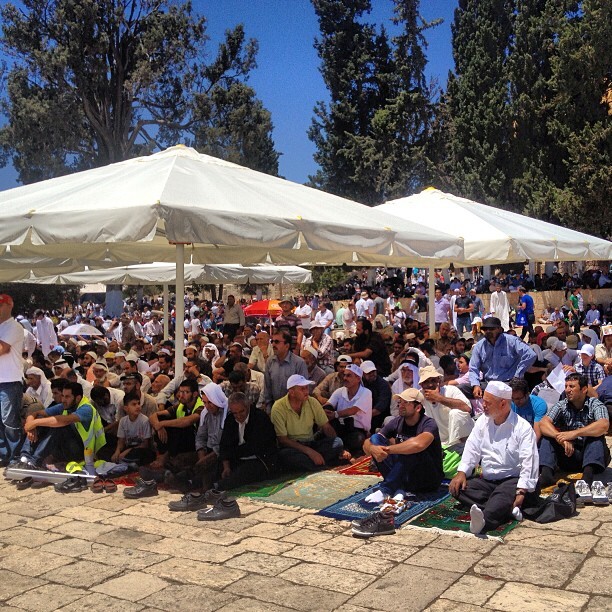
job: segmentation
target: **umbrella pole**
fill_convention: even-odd
[[[169,308],[169,286],[167,283],[163,285],[163,304],[164,318],[163,322],[164,328],[164,341],[168,340],[169,334],[170,306]]]
[[[434,334],[436,330],[435,329],[435,267],[428,267],[428,320],[429,330],[430,336]]]
[[[180,376],[183,371],[184,333],[184,314],[185,310],[184,299],[185,288],[184,281],[184,244],[176,243],[176,284],[175,325],[175,376]]]

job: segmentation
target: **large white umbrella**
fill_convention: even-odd
[[[464,239],[465,258],[453,261],[457,266],[473,266],[526,261],[563,261],[612,260],[612,242],[573,230],[452,195],[433,188],[429,188],[417,194],[385,203],[375,209],[408,220],[413,220],[431,230],[435,229]],[[433,321],[433,282],[430,282],[430,321]],[[432,269],[430,265],[430,277],[433,278]]]
[[[90,325],[86,324],[75,324],[67,327],[62,330],[58,335],[65,336],[79,336],[83,335],[100,336],[104,335],[98,329]]]
[[[182,274],[186,244],[195,263],[264,263],[287,264],[347,263],[411,265],[440,265],[463,258],[462,240],[391,216],[345,199],[198,153],[191,148],[177,146],[155,154],[0,192],[0,248],[11,245],[11,257],[63,257],[114,260],[118,265],[177,259],[177,294],[182,295],[184,284]],[[178,308],[176,324],[178,338],[183,334],[182,309]]]

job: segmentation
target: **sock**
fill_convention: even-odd
[[[548,466],[542,466],[539,481],[540,488],[544,488],[555,484],[554,471]]]
[[[393,499],[399,502],[404,500],[404,494],[402,493],[396,493],[396,495],[394,495]]]
[[[594,474],[594,466],[590,464],[586,466],[585,466],[583,470],[583,479],[587,484],[589,487],[592,485]]]
[[[470,532],[473,534],[480,534],[484,528],[485,522],[484,514],[482,510],[475,504],[473,504],[470,509]]]
[[[367,496],[364,500],[367,503],[380,503],[384,500],[386,496],[385,495],[381,490],[377,490]]]
[[[523,519],[522,513],[520,508],[518,506],[513,508],[512,512],[512,516],[514,517],[517,522],[521,522]]]

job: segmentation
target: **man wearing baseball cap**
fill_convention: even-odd
[[[292,374],[287,381],[287,394],[275,402],[272,408],[271,418],[280,448],[279,457],[280,461],[286,468],[301,471],[314,471],[338,459],[344,450],[342,441],[328,421],[328,417],[318,401],[309,395],[309,385],[313,382],[298,374]],[[315,424],[324,436],[315,438],[313,430]]]
[[[481,329],[485,337],[474,345],[470,361],[469,374],[470,385],[472,385],[474,398],[481,398],[483,386],[490,381],[499,381],[506,382],[514,378],[522,378],[535,361],[537,357],[532,348],[515,336],[504,333],[500,319],[493,317],[488,317],[482,324]]]
[[[317,385],[312,394],[322,405],[326,403],[333,393],[333,392],[343,386],[344,382],[344,371],[349,364],[352,363],[352,358],[347,355],[341,355],[336,359],[335,366],[335,371],[324,378],[322,382]]]
[[[364,452],[374,459],[384,479],[378,490],[366,498],[369,503],[381,503],[385,498],[400,495],[404,497],[406,492],[433,491],[438,488],[443,478],[442,449],[438,428],[434,420],[426,416],[423,411],[424,397],[418,389],[410,388],[395,396],[399,401],[399,415],[388,420],[381,430],[370,437],[363,445]]]
[[[22,404],[23,390],[22,382],[23,374],[23,361],[22,356],[24,344],[24,334],[22,326],[12,317],[13,298],[6,294],[0,294],[0,467],[6,467],[14,458],[22,438],[22,432],[20,410]]]
[[[586,377],[590,389],[596,390],[606,376],[603,368],[595,359],[595,347],[590,344],[585,344],[579,351],[580,362],[575,367],[576,372]]]
[[[538,452],[536,436],[530,424],[511,410],[512,389],[502,381],[490,381],[484,391],[483,400],[484,413],[477,421],[465,445],[457,474],[449,485],[449,492],[464,505],[470,507],[470,532],[477,534],[494,529],[515,517],[519,517],[526,495],[535,491],[538,478]],[[473,476],[473,471],[480,463],[482,470],[482,477]]]

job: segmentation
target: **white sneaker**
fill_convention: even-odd
[[[609,501],[606,489],[601,481],[594,481],[591,486],[592,498],[593,504],[598,505],[605,506],[609,505]]]
[[[485,522],[484,514],[482,510],[475,504],[473,504],[470,509],[470,532],[473,534],[480,534],[484,528]]]
[[[575,486],[577,497],[577,504],[582,505],[586,503],[593,503],[593,498],[592,493],[590,488],[583,479],[576,481]]]

